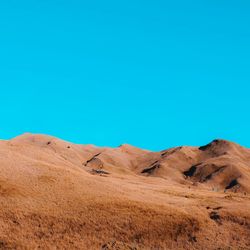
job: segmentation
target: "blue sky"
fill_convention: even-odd
[[[134,0],[118,1],[97,1],[29,0],[17,1],[9,0],[0,2],[0,133],[0,138],[7,139],[25,132],[50,134],[77,143],[116,146],[123,143],[129,143],[140,147],[157,150],[179,145],[202,145],[216,138],[225,138],[250,147],[250,97],[250,1],[215,0],[203,1]]]

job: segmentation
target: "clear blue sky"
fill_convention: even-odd
[[[242,1],[218,0],[188,1],[184,0],[168,1],[151,0],[101,1],[26,0],[18,1],[9,0],[0,2],[0,125],[0,138],[8,139],[24,132],[29,132],[50,134],[77,143],[117,146],[122,143],[129,143],[140,147],[156,150],[178,145],[200,145],[208,142],[215,138],[223,138],[235,141],[250,147],[250,4],[248,0]]]

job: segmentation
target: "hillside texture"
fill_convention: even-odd
[[[116,148],[96,147],[92,145],[76,145],[50,136],[29,134],[25,134],[8,141],[0,141],[0,248],[5,249],[193,249],[250,249],[250,150],[234,143],[223,140],[215,140],[207,145],[199,147],[184,146],[156,152],[147,151],[126,144]]]

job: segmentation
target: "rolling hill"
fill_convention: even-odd
[[[5,249],[193,249],[250,249],[250,150],[235,143],[224,140],[215,140],[205,146],[197,147],[183,146],[156,152],[140,149],[130,145],[124,144],[116,148],[98,147],[91,145],[77,145],[47,135],[25,134],[12,139],[0,141],[0,248]]]

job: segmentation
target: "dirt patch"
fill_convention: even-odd
[[[231,180],[229,184],[225,187],[226,191],[228,189],[231,189],[237,186],[239,186],[239,184],[237,180],[238,179],[235,179]]]
[[[196,173],[197,167],[198,166],[201,164],[197,164],[192,166],[188,169],[188,170],[183,172],[183,174],[187,177],[191,177]]]
[[[210,219],[211,219],[215,221],[216,222],[221,225],[222,224],[220,215],[215,211],[212,211],[212,213],[211,211],[209,215]]]
[[[148,174],[153,174],[151,173],[155,172],[155,170],[159,169],[161,165],[160,164],[157,160],[155,163],[154,163],[149,167],[142,170],[141,173],[143,174],[147,173]]]

